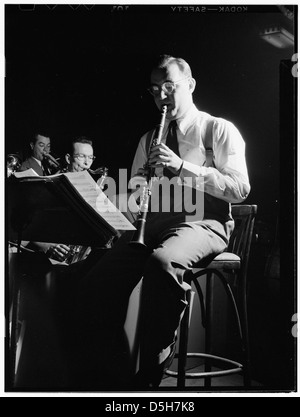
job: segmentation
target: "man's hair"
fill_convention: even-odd
[[[192,73],[191,69],[189,65],[184,59],[171,56],[171,55],[164,54],[159,56],[156,60],[155,64],[153,65],[153,69],[157,68],[162,69],[164,69],[173,63],[177,65],[180,70],[184,75],[188,77],[192,77]]]
[[[35,144],[37,142],[38,138],[38,136],[42,136],[45,137],[50,138],[50,133],[46,130],[41,130],[43,129],[39,130],[38,130],[34,132],[30,140],[30,144],[31,143]]]
[[[70,149],[70,154],[72,154],[74,149],[74,144],[77,143],[87,144],[93,147],[93,141],[87,137],[85,136],[79,136],[77,137],[76,137],[71,141],[69,149]]]

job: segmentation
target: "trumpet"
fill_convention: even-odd
[[[66,257],[67,258],[63,261],[68,264],[74,264],[72,263],[78,262],[85,259],[87,257],[91,250],[91,249],[92,248],[79,245],[70,245],[69,247],[70,251]]]
[[[6,164],[7,162],[7,177],[9,177],[17,171],[20,167],[22,162],[20,156],[17,154],[8,154]]]
[[[60,163],[58,161],[59,158],[55,159],[50,153],[45,153],[43,154],[45,159],[49,162],[50,166],[54,167],[55,168],[60,169],[61,167]]]
[[[47,254],[48,257],[65,263],[69,265],[70,264],[83,260],[87,257],[91,250],[91,248],[89,247],[78,245],[68,245],[68,244],[64,246],[67,246],[69,250],[67,254],[63,256],[61,254],[59,258],[58,259],[56,251],[57,245],[53,246],[48,249]]]
[[[136,231],[135,230],[132,240],[128,243],[132,246],[138,248],[145,248],[146,246],[144,242],[145,228],[149,206],[151,194],[152,184],[152,180],[156,169],[149,166],[149,157],[144,167],[147,171],[146,184],[143,188],[140,202],[139,211],[137,219],[135,223]],[[167,112],[167,107],[165,104],[162,108],[161,117],[160,123],[157,125],[155,133],[150,145],[148,156],[150,154],[153,147],[159,145],[161,141],[163,129],[165,124],[165,120]]]

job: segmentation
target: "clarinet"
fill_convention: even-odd
[[[155,168],[149,167],[149,157],[144,167],[147,171],[146,184],[143,188],[139,207],[139,211],[137,219],[135,223],[136,230],[129,244],[134,247],[139,248],[145,248],[146,246],[144,242],[145,228],[149,206],[151,194],[152,184],[152,180],[154,176],[155,172]],[[155,134],[151,142],[148,155],[150,154],[153,147],[159,145],[161,141],[163,129],[165,124],[165,120],[167,111],[167,107],[165,104],[162,108],[161,119],[159,124],[156,129]]]

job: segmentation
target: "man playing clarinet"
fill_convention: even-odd
[[[133,239],[132,233],[125,233],[113,247],[80,282],[76,309],[78,315],[76,364],[73,375],[88,389],[154,389],[159,386],[165,369],[169,367],[174,355],[177,329],[187,304],[186,293],[190,288],[184,280],[185,273],[201,260],[217,255],[226,249],[234,226],[230,204],[243,202],[250,192],[250,188],[245,158],[245,142],[233,123],[198,110],[193,101],[193,93],[197,85],[189,65],[185,60],[163,54],[152,68],[149,90],[159,111],[167,106],[167,112],[160,143],[151,143],[155,133],[149,131],[140,140],[132,166],[133,183],[143,185],[148,170],[153,169],[158,183],[163,178],[177,182],[188,197],[200,192],[201,209],[196,217],[184,207],[179,211],[173,196],[168,196],[168,209],[164,210],[164,193],[152,193],[143,239],[145,247],[141,250],[131,244]],[[124,326],[130,293],[143,277],[140,325],[140,360],[138,374],[132,375],[126,368],[128,350],[124,341]],[[159,196],[163,199],[158,204],[155,200]]]

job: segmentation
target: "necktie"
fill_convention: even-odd
[[[172,120],[169,125],[168,130],[166,141],[166,145],[175,153],[179,156],[178,140],[177,135],[177,124],[176,120]],[[164,171],[164,176],[170,178],[174,177],[174,175],[169,169],[165,168]]]
[[[41,164],[41,167],[43,172],[43,176],[45,176],[50,175],[49,168],[48,169],[47,165],[44,160],[43,160]]]

